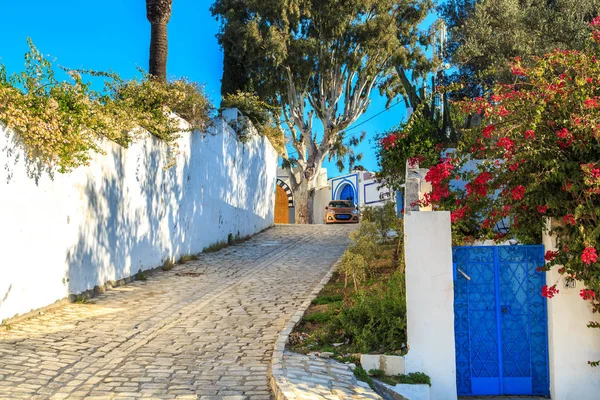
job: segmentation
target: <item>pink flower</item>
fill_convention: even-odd
[[[523,185],[519,185],[513,189],[511,193],[514,200],[522,200],[524,197],[526,190],[526,189]]]
[[[592,263],[596,263],[598,256],[596,252],[596,249],[592,247],[586,247],[583,252],[581,256],[582,261],[586,264],[589,265]]]

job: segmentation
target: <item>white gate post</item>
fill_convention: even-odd
[[[407,167],[407,173],[412,172],[411,180],[406,181],[405,193],[406,203],[404,221],[404,236],[405,250],[408,352],[405,358],[406,372],[423,372],[430,376],[432,385],[431,390],[431,398],[437,400],[457,400],[454,322],[454,285],[453,276],[450,213],[446,211],[419,211],[419,207],[409,207],[408,202],[419,198],[419,193],[410,193],[422,186],[413,170]]]

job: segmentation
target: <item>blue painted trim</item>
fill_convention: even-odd
[[[544,309],[544,315],[546,323],[545,324],[545,334],[546,356],[546,374],[548,381],[548,386],[547,391],[544,395],[550,396],[550,387],[551,381],[550,383],[551,378],[549,368],[550,361],[549,358],[549,339],[548,324],[547,301],[548,299],[544,297],[543,299]],[[545,260],[543,256],[545,253],[545,249],[543,245],[541,245],[542,249],[542,255],[541,259],[545,264]],[[544,284],[547,285],[547,274],[548,273],[544,272],[543,281]]]
[[[358,184],[358,173],[354,173],[349,175],[337,178],[331,179],[332,195],[331,200],[336,200],[336,195],[340,185],[346,182],[352,186],[356,195],[356,204],[359,205],[360,203],[359,199]],[[355,184],[348,178],[353,178],[351,177],[355,178]],[[335,181],[340,181],[337,185],[333,185]]]
[[[373,183],[363,184],[363,185],[364,205],[379,203],[383,203],[384,201],[380,199],[380,200],[368,202],[366,201],[367,197],[366,192],[366,187],[369,186],[375,185],[378,183],[376,182],[371,182]],[[391,198],[391,195],[390,196]]]
[[[503,375],[503,371],[502,326],[502,307],[501,302],[500,279],[500,261],[498,251],[498,246],[494,246],[494,268],[496,311],[497,337],[498,359],[498,367],[499,377],[498,381],[499,385],[499,395],[504,395]]]

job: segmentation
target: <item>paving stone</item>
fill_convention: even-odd
[[[0,398],[114,399],[139,398],[166,399],[183,398],[233,400],[270,398],[269,371],[272,354],[279,334],[347,247],[352,226],[275,226],[241,244],[214,253],[202,254],[199,260],[176,266],[172,271],[151,274],[146,281],[136,281],[103,293],[84,304],[69,304],[31,319],[13,324],[11,330],[0,330]]]

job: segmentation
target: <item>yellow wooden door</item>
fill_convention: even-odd
[[[289,224],[289,216],[288,199],[287,194],[283,188],[279,186],[276,187],[275,212],[275,223],[285,224]]]

